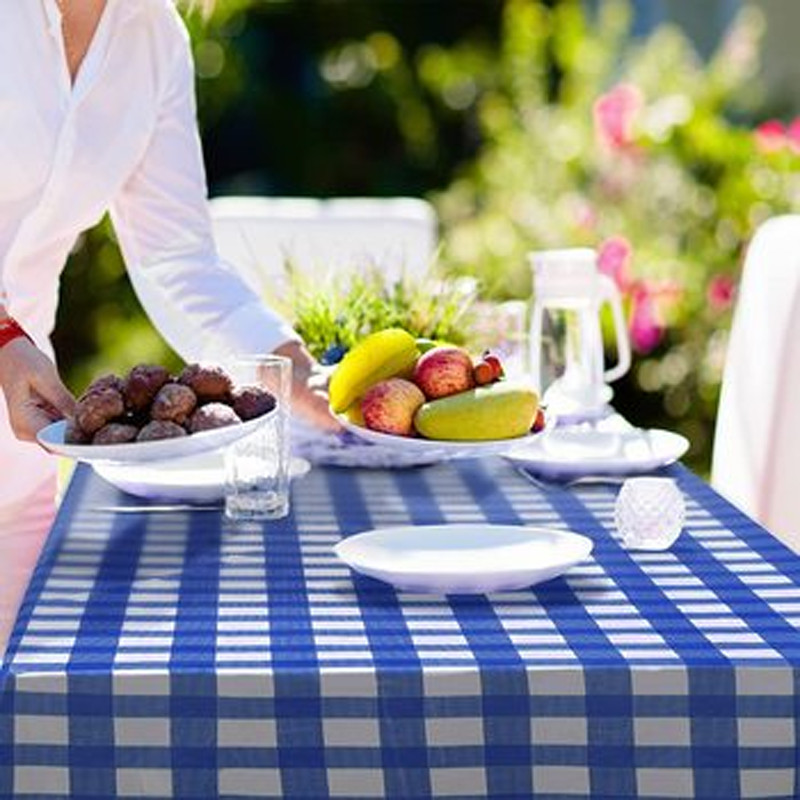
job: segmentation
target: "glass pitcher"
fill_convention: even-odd
[[[533,382],[543,401],[560,420],[589,419],[602,413],[612,394],[608,383],[622,376],[630,367],[631,355],[620,295],[614,281],[598,271],[595,250],[580,248],[529,253],[529,260],[533,270],[534,298],[530,328],[530,363]],[[610,305],[613,317],[618,361],[612,368],[605,369],[600,312],[605,302]]]

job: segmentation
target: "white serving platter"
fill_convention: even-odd
[[[455,458],[471,458],[504,454],[528,442],[542,437],[543,433],[552,427],[550,420],[544,431],[506,439],[486,440],[436,440],[419,437],[402,436],[375,431],[352,422],[343,415],[338,415],[338,419],[345,428],[360,439],[382,447],[388,452],[393,451],[397,454],[399,459],[406,461],[415,456],[424,459],[424,463]]]

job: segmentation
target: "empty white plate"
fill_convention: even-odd
[[[671,463],[683,456],[690,446],[688,440],[679,434],[659,429],[593,430],[566,427],[553,430],[547,437],[525,443],[507,454],[507,458],[518,466],[528,468],[541,476],[559,479],[576,478],[586,474],[599,475],[630,475],[648,472]]]
[[[224,451],[216,450],[164,461],[130,464],[122,464],[111,462],[96,462],[91,465],[100,476],[123,491],[140,497],[168,502],[213,503],[223,499],[225,491],[225,474]],[[290,465],[291,478],[300,477],[309,471],[310,465],[303,458],[292,458]]]
[[[450,524],[383,528],[355,535],[341,541],[334,548],[334,552],[355,571],[384,581],[402,590],[440,594],[471,594],[522,589],[558,576],[590,555],[593,547],[592,540],[580,534],[547,528],[488,524]]]

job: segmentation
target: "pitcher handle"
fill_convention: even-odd
[[[617,355],[618,359],[617,364],[604,372],[604,378],[607,382],[611,382],[619,378],[629,370],[631,365],[631,350],[620,295],[616,285],[608,275],[599,275],[602,298],[611,305],[616,339]]]

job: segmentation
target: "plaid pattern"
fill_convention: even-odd
[[[498,459],[390,472],[317,468],[293,485],[293,516],[265,527],[233,528],[212,512],[113,515],[92,509],[127,499],[84,467],[77,470],[22,607],[0,681],[0,797],[80,797],[497,798],[788,798],[800,796],[797,759],[800,646],[800,560],[683,468],[672,469],[687,499],[687,529],[669,553],[631,553],[620,547],[613,525],[614,488],[596,486],[542,492]],[[385,584],[352,574],[330,551],[340,536],[391,524],[483,521],[573,528],[595,539],[593,558],[552,582],[519,592],[445,598],[396,592]]]

